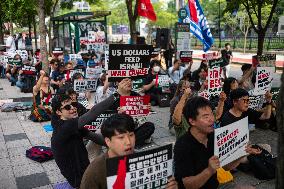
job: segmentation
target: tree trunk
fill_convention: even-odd
[[[3,26],[2,11],[0,8],[0,44],[4,44],[4,37]]]
[[[134,11],[133,8],[133,0],[125,0],[128,13],[129,23],[131,39],[132,41],[134,40],[134,36],[133,34],[136,30],[136,21],[138,17],[137,12],[138,4],[138,0],[134,0],[136,1],[134,8]]]
[[[53,12],[51,16],[50,15],[49,26],[48,32],[49,42],[49,53],[51,56],[53,47],[52,44],[51,31],[52,27],[52,23],[51,18],[53,18],[54,17]]]
[[[277,161],[276,180],[276,189],[283,189],[284,187],[284,181],[283,177],[284,167],[284,147],[283,149],[284,141],[284,97],[284,68],[283,70],[281,80],[281,86],[280,91],[277,102],[277,113],[276,119],[277,119],[278,139],[278,148],[277,155],[278,153]]]
[[[131,18],[129,18],[130,32],[132,42],[134,39],[134,35],[133,34],[136,30],[136,20],[135,20]]]
[[[35,43],[35,50],[39,49],[38,48],[37,42],[37,38],[36,25],[36,20],[34,15],[33,22],[34,33]]]
[[[41,60],[43,68],[43,69],[47,74],[49,71],[49,67],[47,59],[47,51],[46,34],[45,17],[45,11],[44,0],[38,0],[38,10],[37,8],[39,19],[39,25],[40,43],[40,48]]]
[[[264,42],[266,30],[259,30],[258,35],[258,44],[257,55],[261,55],[263,54]]]

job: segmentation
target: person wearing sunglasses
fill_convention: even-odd
[[[221,127],[225,126],[240,120],[248,116],[249,125],[250,124],[255,124],[261,120],[267,120],[270,118],[272,109],[272,97],[271,93],[267,92],[265,95],[266,105],[263,112],[259,112],[250,108],[249,107],[249,93],[245,90],[241,88],[237,88],[237,89],[231,91],[230,96],[231,102],[232,100],[233,107],[224,113],[221,119]]]
[[[122,91],[125,91],[124,86],[119,85],[116,93],[115,93],[105,100],[96,105],[86,113],[79,117],[76,106],[72,101],[71,97],[65,94],[57,95],[52,99],[52,109],[53,113],[52,115],[51,124],[53,128],[53,132],[51,140],[51,146],[54,156],[55,161],[60,170],[62,175],[66,178],[70,185],[74,188],[79,188],[83,174],[90,162],[88,157],[88,153],[84,144],[83,139],[87,139],[91,140],[97,144],[101,145],[105,145],[103,137],[99,134],[94,133],[83,127],[93,121],[95,121],[98,116],[105,111],[109,109],[111,105],[115,103],[119,98],[119,96],[123,96],[127,95]]]

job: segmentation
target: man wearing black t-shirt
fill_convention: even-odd
[[[229,110],[223,114],[221,121],[221,127],[225,126],[240,120],[248,116],[249,125],[250,124],[256,124],[257,121],[262,120],[266,120],[270,118],[271,114],[272,107],[271,102],[272,96],[269,92],[265,94],[266,102],[266,107],[264,108],[264,112],[259,112],[255,110],[248,108],[249,104],[249,94],[246,90],[239,88],[234,90],[230,92],[230,97],[233,103],[233,107]]]
[[[225,49],[222,50],[221,53],[223,61],[223,66],[224,78],[226,79],[228,77],[229,71],[229,66],[231,65],[228,65],[232,62],[233,54],[232,56],[232,51],[230,49],[231,46],[230,43],[226,43],[225,45]]]
[[[214,116],[212,110],[211,105],[209,101],[202,97],[193,97],[187,101],[184,110],[184,115],[187,120],[191,126],[187,133],[180,137],[176,142],[174,150],[175,179],[178,183],[179,189],[190,188],[215,189],[218,188],[219,183],[217,179],[216,171],[220,166],[219,158],[214,155],[214,130],[213,126],[214,122]],[[225,170],[230,170],[238,166],[241,160],[239,159],[223,167]]]

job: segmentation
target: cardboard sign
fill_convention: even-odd
[[[207,61],[215,59],[218,57],[218,52],[214,52],[212,53],[206,53],[202,55],[204,60],[208,60]]]
[[[143,79],[136,79],[138,80],[133,80],[132,85],[132,90],[136,92],[138,92],[142,89],[143,85],[144,84]]]
[[[120,107],[124,109],[126,114],[127,114],[134,117],[139,116],[145,116],[149,114],[148,104],[150,103],[150,96],[146,95],[144,96],[121,96],[120,99]]]
[[[85,79],[83,80],[74,80],[74,87],[73,87],[76,92],[94,91],[96,91],[97,85],[97,79]]]
[[[259,55],[254,55],[252,58],[252,64],[254,67],[258,67],[256,66],[261,65],[261,67],[275,67],[276,59],[276,54],[263,54],[265,55],[257,56]]]
[[[259,96],[249,96],[249,108],[254,109],[254,110],[261,109],[263,104],[264,99],[262,95],[257,95]]]
[[[107,175],[107,189],[113,189],[117,180],[121,180],[124,188],[165,188],[168,178],[173,175],[172,168],[172,143],[158,148],[146,151],[136,153],[126,156],[122,157],[108,158],[106,159]]]
[[[245,148],[249,140],[248,118],[249,117],[247,117],[238,121],[226,126],[219,128],[215,129],[214,136],[214,155],[218,157],[219,157],[221,167],[226,165],[243,156],[247,155],[246,151],[245,153]]]
[[[109,52],[108,77],[109,81],[113,82],[114,81],[119,81],[124,78],[130,77],[133,79],[137,79],[145,77],[148,73],[151,52],[152,50],[152,46],[148,45],[140,45],[110,44],[109,47]]]
[[[256,95],[263,95],[268,91],[270,91],[272,84],[274,69],[273,67],[257,67],[257,72],[256,79],[255,88],[254,90]]]
[[[103,69],[100,67],[97,67],[93,68],[86,68],[86,73],[85,77],[88,79],[99,78],[100,74],[101,74]]]
[[[106,119],[110,117],[117,112],[114,111],[112,110],[108,110],[98,116],[95,121],[91,122],[91,124],[85,125],[84,128],[88,128],[87,129],[95,132],[96,131],[100,130],[103,123]]]
[[[187,63],[192,61],[192,55],[193,51],[180,51],[180,59],[182,63]]]
[[[275,101],[277,100],[279,95],[280,89],[281,88],[271,88],[270,94],[271,92],[272,96],[272,100]]]

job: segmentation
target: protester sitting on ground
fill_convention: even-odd
[[[175,59],[174,61],[174,65],[168,69],[168,73],[170,77],[176,85],[177,85],[183,76],[183,74],[186,69],[185,67],[181,66],[181,61],[179,59]]]
[[[18,65],[13,65],[13,66],[8,64],[6,70],[6,76],[11,83],[11,86],[15,86],[18,78],[19,71],[21,67],[16,66]],[[16,54],[13,59],[13,61],[22,61],[22,59],[20,55],[18,54]]]
[[[117,94],[111,96],[104,101],[96,105],[90,110],[82,116],[78,117],[77,109],[76,108],[70,97],[64,94],[60,95],[56,95],[52,100],[52,109],[53,113],[52,117],[51,124],[53,128],[53,132],[51,140],[51,147],[54,154],[55,161],[59,168],[62,174],[73,188],[79,188],[83,174],[85,170],[89,164],[88,154],[85,146],[83,142],[83,137],[87,139],[91,140],[100,145],[105,145],[104,140],[101,135],[96,134],[87,130],[84,126],[89,123],[95,120],[99,115],[105,111],[117,100],[117,96],[121,95],[120,90],[126,86],[118,85],[119,89]]]
[[[205,63],[201,63],[199,68],[192,73],[192,78],[191,78],[192,80],[190,81],[194,82],[194,86],[193,84],[192,89],[194,92],[200,91],[204,91],[203,90],[207,89],[208,84],[207,79],[208,71],[208,67]]]
[[[112,87],[110,87],[111,82],[110,84],[108,81],[108,77],[106,73],[102,73],[100,76],[99,81],[100,79],[100,84],[97,88],[95,94],[95,104],[96,104],[104,100],[109,96],[112,94],[115,89]]]
[[[52,96],[54,93],[53,89],[50,86],[50,80],[49,78],[43,70],[41,70],[40,73],[40,77],[36,84],[33,88],[33,107],[31,112],[30,119],[35,122],[51,121],[51,102]]]
[[[54,90],[55,91],[56,91],[63,85],[64,81],[64,76],[65,78],[64,74],[65,68],[64,63],[60,63],[59,62],[58,67],[55,71],[53,71],[51,79],[51,85]]]
[[[26,88],[27,84],[27,80],[28,78],[24,75],[24,71],[23,70],[19,70],[18,78],[16,84],[16,86],[22,90],[24,88]],[[29,61],[27,60],[23,62],[24,67],[25,66],[29,66],[31,65]]]
[[[214,189],[218,188],[219,183],[217,179],[216,171],[220,166],[219,158],[216,156],[214,156],[214,130],[213,126],[214,122],[214,115],[209,101],[202,97],[193,97],[188,100],[184,108],[184,115],[190,125],[188,132],[187,132],[177,140],[174,149],[174,155],[175,177],[178,183],[179,189],[189,188],[193,188]],[[234,161],[223,167],[226,170],[231,170],[237,167],[241,163],[242,159],[241,158]],[[247,152],[252,153],[250,146],[247,146]]]
[[[253,89],[254,87],[254,85],[256,81],[256,74],[255,76],[254,71],[256,68],[250,64],[246,64],[242,65],[241,69],[243,73],[243,74],[240,80],[239,81],[239,87],[245,89],[247,91],[249,91]]]
[[[232,100],[231,102],[230,95],[231,91],[237,89],[238,87],[238,80],[236,78],[232,77],[229,77],[225,79],[223,85],[223,91],[226,95],[227,98],[224,104],[224,109],[223,111],[225,112],[229,110],[229,109],[233,107]]]
[[[87,112],[87,109],[80,103],[79,103],[77,99],[78,95],[74,90],[73,88],[69,88],[68,90],[67,88],[66,95],[67,95],[71,98],[72,104],[76,106],[78,115],[79,117],[81,116]]]
[[[159,61],[155,60],[154,60],[152,61],[151,62],[149,72],[147,76],[144,80],[143,90],[145,94],[150,95],[151,99],[151,105],[153,106],[158,105],[158,98],[162,93],[162,89],[160,88],[158,88],[157,83],[156,84],[158,77],[159,72],[160,74],[161,69]]]
[[[82,180],[80,188],[83,189],[107,189],[106,160],[107,158],[111,158],[133,154],[134,153],[135,141],[136,141],[135,126],[134,120],[129,115],[123,114],[115,114],[106,120],[103,124],[101,130],[103,136],[106,144],[108,148],[107,152],[103,154],[98,157],[89,165],[84,174]],[[177,184],[174,179],[175,178],[170,178],[166,187],[168,189],[177,189]]]
[[[56,59],[51,59],[49,62],[50,68],[49,69],[50,77],[52,77],[52,73],[56,70],[57,70],[58,66],[59,61],[58,63]]]
[[[263,120],[268,120],[271,116],[272,104],[271,106],[272,101],[272,97],[271,93],[267,92],[265,95],[266,105],[264,112],[259,112],[250,108],[249,107],[249,93],[245,90],[241,88],[237,88],[239,89],[232,90],[230,94],[230,97],[233,104],[233,106],[231,109],[224,113],[221,119],[221,127],[225,126],[232,123],[240,120],[248,116],[249,125],[250,124],[256,124],[258,121]],[[255,125],[256,127],[259,125]]]
[[[134,119],[137,124],[137,128],[135,129],[136,141],[136,147],[138,147],[138,148],[146,144],[151,142],[151,137],[154,132],[155,128],[155,127],[154,123],[145,121],[145,117],[138,117]],[[118,88],[119,93],[122,94],[124,95],[122,96],[140,96],[139,94],[133,91],[132,90],[132,80],[128,78],[126,78],[119,82],[118,86],[123,86],[123,88]],[[124,107],[120,107],[120,102],[118,97],[119,100],[118,100],[113,104],[109,110],[112,110],[117,111],[120,113],[124,113],[125,111]],[[148,108],[151,109],[151,105],[149,103]]]

